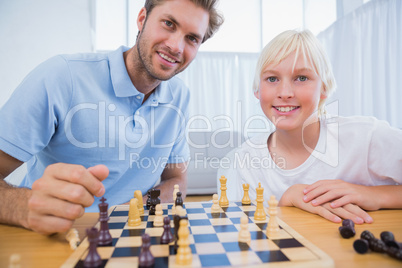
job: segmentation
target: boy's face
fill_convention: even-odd
[[[286,58],[276,66],[271,64],[264,68],[262,72],[259,92],[255,92],[255,96],[260,100],[261,107],[264,113],[276,126],[277,130],[286,130],[290,131],[302,128],[305,121],[315,112],[318,107],[319,100],[326,97],[321,94],[322,82],[319,76],[314,72],[314,68],[309,62],[305,62],[303,55],[299,55],[295,63],[295,53],[293,52]]]
[[[141,10],[137,20],[137,24],[140,32],[137,42],[137,48],[142,66],[151,77],[158,80],[167,80],[184,70],[191,62],[195,57],[197,53],[207,29],[209,21],[209,15],[207,11],[188,0],[169,0],[160,5],[155,7],[147,17],[145,7]]]

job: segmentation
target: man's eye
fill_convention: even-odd
[[[277,79],[276,77],[268,77],[268,79],[266,79],[270,82],[274,82],[278,80]]]
[[[304,76],[300,76],[299,75],[298,80],[303,82],[308,80],[308,78]]]
[[[173,25],[174,24],[170,21],[165,21],[165,25],[169,27],[172,27]]]

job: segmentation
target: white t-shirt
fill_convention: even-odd
[[[327,116],[320,120],[320,136],[315,149],[308,148],[311,152],[310,157],[302,164],[296,168],[288,170],[282,169],[275,164],[270,155],[267,146],[267,139],[273,132],[256,136],[248,140],[238,149],[232,152],[231,172],[224,172],[234,177],[228,178],[227,195],[230,201],[242,200],[243,195],[242,183],[250,183],[249,195],[252,201],[256,199],[256,191],[259,181],[264,189],[264,200],[268,200],[272,194],[279,200],[285,191],[294,184],[311,184],[319,180],[330,179],[340,179],[351,183],[370,186],[379,185],[396,185],[402,183],[402,130],[391,127],[387,122],[378,120],[372,117],[333,117]],[[284,164],[287,160],[277,158],[279,165]]]

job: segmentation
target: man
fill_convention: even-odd
[[[137,188],[144,194],[160,179],[161,201],[166,202],[171,201],[174,184],[179,184],[185,196],[186,182],[185,163],[190,155],[184,136],[189,97],[188,91],[181,81],[173,76],[185,69],[195,57],[201,44],[214,34],[224,20],[215,10],[216,0],[147,0],[137,19],[139,32],[135,46],[130,49],[123,47],[108,54],[86,54],[57,56],[40,65],[28,75],[0,111],[0,214],[0,222],[8,224],[19,225],[43,234],[67,231],[76,219],[86,211],[97,211],[97,202],[93,201],[102,196],[106,197],[110,205],[128,202]],[[3,179],[24,162],[27,162],[28,172],[18,189],[9,185]]]

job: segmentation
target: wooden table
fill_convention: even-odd
[[[332,223],[318,216],[307,213],[296,208],[279,208],[278,217],[289,225],[307,239],[331,256],[335,263],[335,267],[373,267],[377,268],[394,267],[402,267],[402,262],[395,260],[384,254],[374,253],[369,253],[362,255],[355,253],[352,245],[355,238],[347,239],[341,238],[338,231],[339,224]],[[62,265],[67,258],[71,255],[72,251],[62,235],[57,235],[48,237],[20,228],[4,225],[0,225],[0,267],[8,267],[9,257],[12,254],[17,253],[21,255],[21,267],[58,267]],[[355,226],[358,237],[363,230],[370,230],[377,238],[382,231],[389,231],[393,232],[397,241],[402,241],[402,210],[383,210],[369,213],[374,218],[374,223]],[[95,224],[99,217],[98,213],[87,213],[83,217],[76,221],[75,226],[79,232],[82,239],[84,237],[85,229]]]

